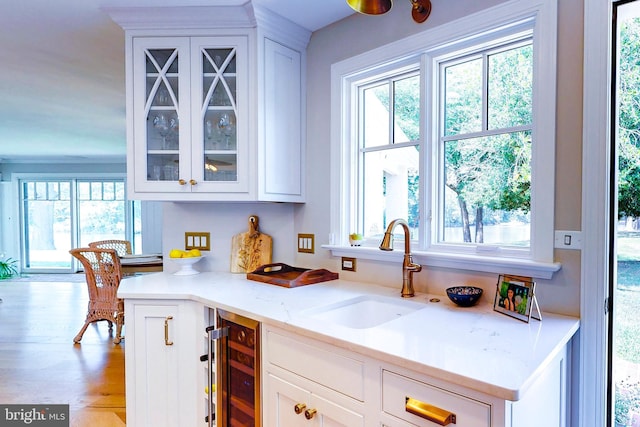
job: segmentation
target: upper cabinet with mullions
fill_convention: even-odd
[[[155,8],[147,13],[141,8],[116,8],[107,10],[111,17],[126,30],[127,82],[127,148],[128,194],[131,199],[179,201],[259,201],[304,202],[305,125],[304,69],[309,32],[266,10],[256,10],[243,7]]]
[[[205,194],[226,193],[239,195],[248,194],[250,189],[248,120],[248,97],[247,37],[188,37],[160,38],[133,37],[134,132],[133,149],[134,193],[152,193],[170,200],[177,194],[201,193]]]

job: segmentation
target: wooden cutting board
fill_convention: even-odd
[[[243,233],[236,234],[232,239],[231,258],[231,262],[230,269],[232,273],[244,273],[251,272],[263,265],[271,263],[272,251],[272,239],[269,235],[262,233],[258,230],[259,222],[259,218],[255,215],[250,215],[248,222],[248,231]]]

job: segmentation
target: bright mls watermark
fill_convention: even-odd
[[[70,427],[69,416],[69,404],[46,405],[18,404],[4,405],[0,404],[0,427],[32,426],[39,427]]]

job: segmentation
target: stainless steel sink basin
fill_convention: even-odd
[[[425,307],[422,303],[398,299],[375,295],[367,295],[358,297],[325,306],[318,307],[307,310],[305,313],[314,318],[355,329],[364,329],[374,327],[398,318]]]

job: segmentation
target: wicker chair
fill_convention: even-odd
[[[120,261],[115,249],[83,248],[73,249],[69,252],[82,263],[85,273],[89,296],[87,317],[83,326],[74,339],[74,343],[79,343],[89,324],[97,321],[106,320],[109,325],[109,331],[112,332],[114,322],[116,326],[116,334],[113,340],[114,344],[119,344],[122,338],[121,334],[124,323],[124,300],[117,298],[117,292],[122,276]]]
[[[89,243],[88,245],[90,248],[111,249],[116,250],[118,256],[121,257],[132,254],[132,250],[130,241],[126,240],[103,240]]]

